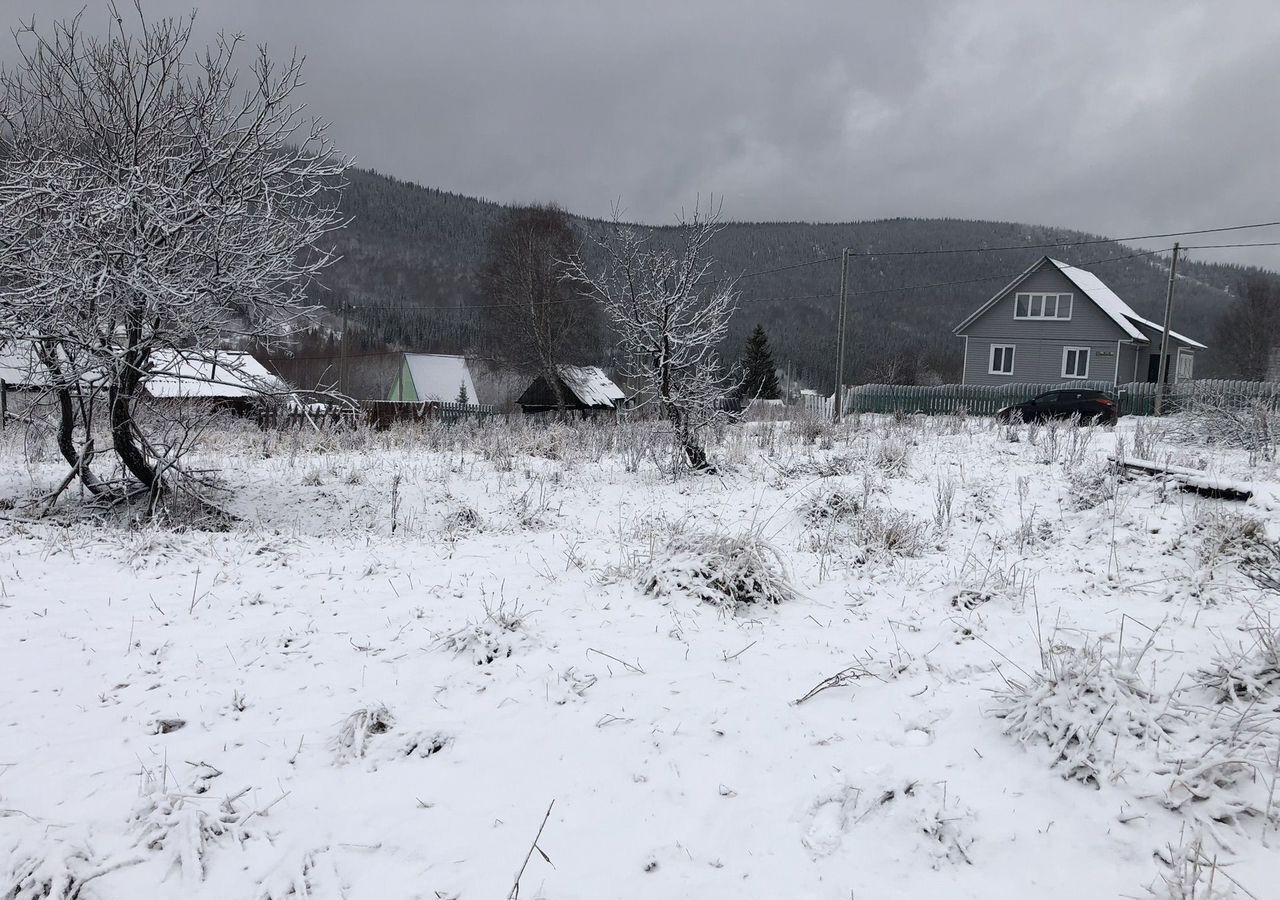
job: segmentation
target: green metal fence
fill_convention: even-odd
[[[1018,383],[994,386],[978,385],[945,385],[929,386],[870,384],[846,388],[844,400],[844,412],[955,414],[991,415],[1004,406],[1023,402],[1047,391],[1069,389],[1087,389],[1104,391],[1116,398],[1121,415],[1151,415],[1154,411],[1156,384],[1134,383],[1115,385],[1105,382],[1073,381],[1058,383]],[[1259,399],[1273,406],[1280,406],[1280,382],[1255,382],[1224,380],[1196,380],[1169,385],[1165,400],[1168,411],[1173,411],[1198,401],[1232,405],[1242,405]]]

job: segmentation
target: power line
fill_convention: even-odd
[[[1280,226],[1278,221],[1155,234],[1029,245],[864,252],[851,251],[849,255],[856,258],[923,256],[944,254],[1000,252],[1086,246],[1189,235],[1219,233],[1240,230]],[[412,312],[445,311],[479,312],[486,310],[520,308],[526,304],[454,304],[446,305],[360,304],[352,306],[353,310],[382,310]],[[838,255],[742,274],[738,280],[806,267],[841,259]],[[1183,250],[1280,246],[1278,241],[1184,246]],[[794,297],[748,298],[742,302],[776,302],[828,298],[836,294],[829,293]],[[979,278],[920,285],[919,288],[951,286],[995,280],[1001,276],[986,276]],[[1082,263],[1088,265],[1167,252],[1171,247]],[[542,301],[539,306],[578,302],[591,298],[581,295],[560,300]],[[900,292],[914,287],[851,292],[851,296]]]
[[[1011,274],[1007,273],[960,280],[909,285],[892,288],[874,289],[848,292],[848,296],[862,296],[906,292],[935,288],[964,285],[992,281],[1007,281],[1015,277],[1017,273]],[[1173,248],[1163,248],[1149,251],[1139,251],[1124,255],[1107,257],[1082,263],[1081,266],[1091,266],[1107,262],[1127,260],[1167,252]],[[823,296],[828,297],[838,296],[835,292],[824,295],[813,295],[809,297],[745,299],[743,303],[760,302],[771,302],[790,299],[812,299]]]
[[[992,247],[945,248],[879,251],[850,251],[849,256],[861,258],[913,256],[967,253],[997,252],[1087,246],[1111,243],[1118,243],[1202,234],[1208,234],[1267,227],[1280,226],[1280,221],[1226,226],[1213,228],[1111,238],[1101,238],[1077,241],[1066,241],[1053,243],[1012,245]],[[840,260],[841,255],[833,255],[799,263],[741,274],[738,279],[753,277]],[[1205,245],[1224,247],[1268,246],[1280,246],[1280,242],[1272,243]],[[1205,249],[1199,247],[1182,249]]]
[[[1234,248],[1261,247],[1265,247],[1280,246],[1280,241],[1275,241],[1271,242],[1242,243],[1222,244],[1196,245],[1183,246],[1182,250],[1197,249]]]

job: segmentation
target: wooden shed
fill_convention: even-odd
[[[587,416],[604,413],[614,413],[624,405],[626,396],[622,389],[607,377],[599,367],[586,367],[561,365],[556,367],[556,377],[565,402],[565,409]],[[545,375],[538,375],[520,396],[517,402],[526,414],[558,410],[557,392]]]

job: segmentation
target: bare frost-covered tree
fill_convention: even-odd
[[[19,56],[15,66],[0,72],[0,287],[0,335],[33,343],[61,399],[64,434],[78,424],[88,439],[93,420],[84,396],[105,402],[112,446],[127,474],[155,499],[166,491],[165,472],[175,471],[168,450],[153,444],[137,416],[140,388],[162,350],[212,349],[234,334],[269,342],[287,337],[309,318],[305,288],[333,257],[318,244],[341,223],[336,203],[346,161],[335,154],[323,123],[311,118],[295,95],[301,83],[302,59],[276,64],[262,47],[241,67],[243,37],[223,35],[199,53],[191,43],[191,19],[147,20],[137,2],[125,15],[111,2],[109,33],[100,37],[85,33],[81,15],[41,32],[32,21],[14,31]],[[88,485],[101,485],[88,474],[91,440],[80,449],[60,440],[63,453]]]
[[[701,432],[725,415],[722,402],[735,388],[717,353],[736,307],[737,294],[733,280],[714,280],[708,245],[721,226],[719,208],[711,204],[704,212],[700,202],[691,216],[680,218],[673,250],[656,244],[651,237],[622,222],[616,208],[610,231],[599,241],[606,261],[600,272],[590,272],[580,256],[570,261],[569,274],[600,302],[618,337],[622,374],[640,384],[638,405],[655,407],[660,417],[670,423],[690,468],[701,471],[710,468]]]
[[[567,399],[556,368],[563,363],[577,363],[584,331],[593,330],[588,304],[581,302],[578,285],[565,276],[565,261],[577,255],[579,242],[568,213],[554,205],[542,205],[511,209],[490,233],[488,259],[481,273],[481,285],[485,300],[501,308],[498,318],[503,324],[499,356],[525,376],[542,376],[555,395],[558,408],[563,412]]]

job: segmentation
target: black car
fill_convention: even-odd
[[[1113,398],[1104,392],[1096,390],[1078,390],[1065,389],[1046,392],[1026,402],[1005,407],[996,413],[997,420],[1002,422],[1017,421],[1036,422],[1051,419],[1066,419],[1078,416],[1081,422],[1110,425],[1115,423],[1119,414],[1118,406]]]

